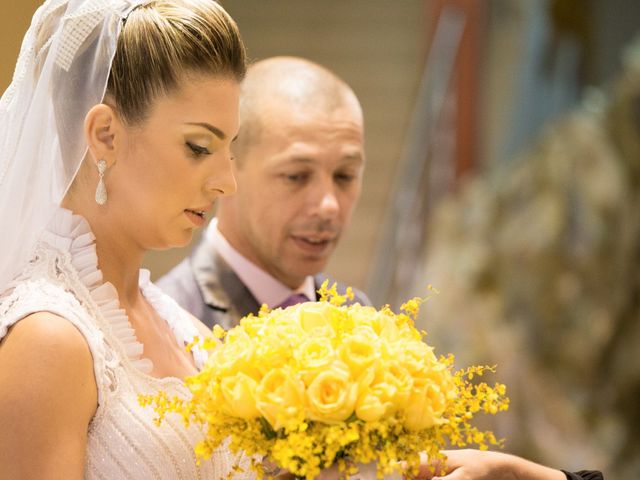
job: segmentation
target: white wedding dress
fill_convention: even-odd
[[[92,354],[98,394],[97,411],[89,426],[85,473],[85,479],[226,479],[233,466],[241,460],[244,473],[234,472],[232,478],[255,478],[245,457],[220,448],[209,460],[197,465],[193,447],[203,436],[195,425],[187,429],[177,416],[169,415],[159,428],[153,423],[154,413],[152,408],[142,408],[138,403],[138,395],[165,391],[170,395],[188,396],[188,391],[178,378],[156,378],[149,375],[153,364],[142,356],[142,346],[137,340],[124,310],[120,308],[116,290],[111,284],[103,282],[97,259],[94,238],[86,220],[61,208],[47,230],[42,235],[28,266],[21,275],[0,298],[0,340],[4,337],[11,326],[29,314],[40,311],[52,312],[69,320],[84,336]],[[148,271],[142,270],[140,277],[140,287],[145,297],[168,323],[180,345],[190,342],[198,333],[185,311],[150,282]],[[196,365],[201,366],[205,358],[204,351],[194,351]]]

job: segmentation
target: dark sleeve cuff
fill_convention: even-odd
[[[586,470],[575,472],[568,472],[563,470],[568,480],[604,480],[603,474],[599,471],[592,471]]]

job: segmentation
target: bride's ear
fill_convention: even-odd
[[[84,127],[85,137],[87,141],[89,152],[95,162],[102,160],[107,161],[107,166],[111,166],[115,161],[115,144],[114,140],[119,129],[120,122],[113,108],[105,104],[98,104],[90,109],[85,118]]]

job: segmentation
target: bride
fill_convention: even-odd
[[[179,419],[169,419],[158,428],[153,422],[153,411],[138,406],[137,395],[164,390],[180,396],[187,393],[180,379],[195,373],[204,359],[203,352],[186,353],[185,344],[208,331],[156,288],[140,265],[146,250],[186,245],[217,197],[235,192],[230,147],[237,133],[239,82],[245,74],[245,52],[236,24],[218,4],[210,0],[48,0],[37,10],[23,43],[13,81],[0,102],[0,426],[0,478],[128,479],[225,478],[237,462],[244,462],[227,451],[217,451],[210,461],[197,465],[192,446],[201,438],[197,428],[186,428]]]

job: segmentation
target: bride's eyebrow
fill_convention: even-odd
[[[227,136],[222,130],[208,123],[204,122],[185,122],[186,125],[194,126],[198,126],[207,129],[221,140],[226,140]]]

